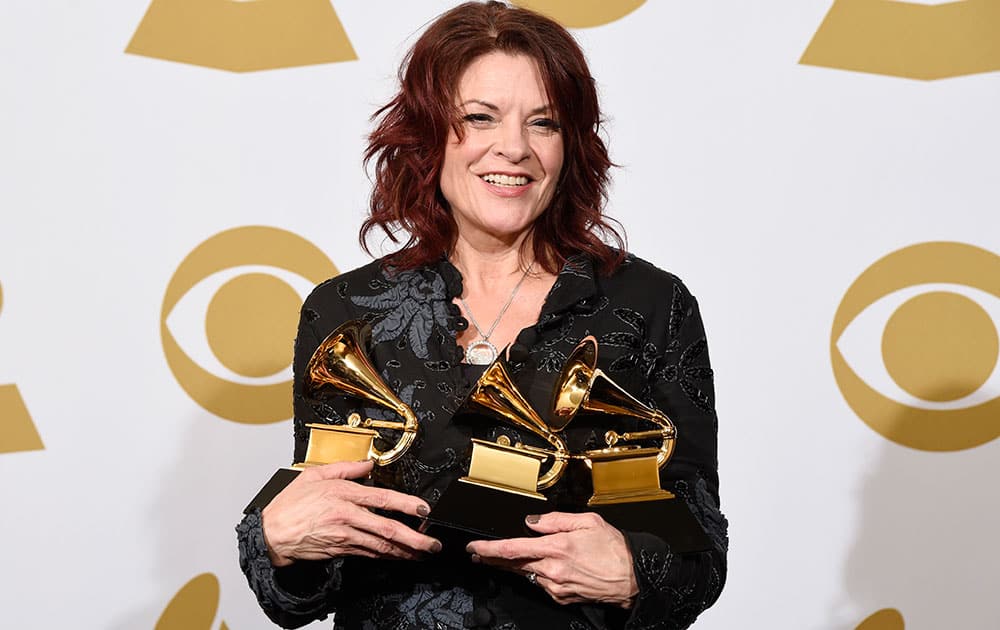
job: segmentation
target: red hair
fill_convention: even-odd
[[[611,164],[605,144],[599,135],[601,120],[596,89],[582,50],[570,34],[556,22],[534,12],[496,2],[467,2],[439,16],[410,49],[399,70],[400,90],[392,100],[373,115],[377,122],[364,155],[365,166],[375,160],[373,193],[370,200],[370,213],[360,229],[360,243],[371,254],[367,242],[370,232],[378,226],[396,244],[400,230],[410,235],[401,249],[387,257],[387,263],[405,270],[436,261],[455,245],[458,228],[438,186],[449,128],[463,137],[455,101],[459,78],[472,60],[493,51],[526,56],[535,61],[563,132],[564,162],[553,200],[532,226],[533,257],[550,273],[557,273],[568,257],[581,252],[594,257],[598,271],[608,274],[624,259],[624,239],[603,214]]]

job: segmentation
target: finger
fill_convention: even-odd
[[[436,553],[442,550],[442,544],[437,539],[420,533],[395,520],[378,515],[366,509],[356,506],[344,517],[344,523],[359,532],[365,532],[367,541],[369,535],[392,545],[400,546],[417,552],[428,553]],[[385,545],[378,541],[374,547],[367,546],[375,551],[380,551]]]
[[[546,557],[552,541],[539,538],[512,538],[514,539],[491,540],[480,540],[470,542],[466,548],[466,552],[479,556],[483,562],[491,563],[496,560],[522,561]]]
[[[357,479],[367,477],[372,471],[374,464],[373,460],[366,460],[354,462],[338,462],[306,468],[303,474],[307,473],[311,476],[318,479]]]
[[[346,547],[351,555],[357,555],[372,558],[394,558],[412,560],[420,558],[425,552],[419,551],[391,540],[386,539],[363,530],[353,530],[347,537],[347,541],[334,547],[329,551],[334,553]]]
[[[365,508],[398,512],[414,516],[425,517],[429,512],[429,507],[427,503],[418,497],[385,488],[378,488],[356,484],[352,484],[339,496]]]
[[[574,531],[584,529],[598,528],[606,524],[602,517],[593,512],[577,513],[553,512],[541,515],[529,515],[525,520],[527,526],[534,531],[544,534],[549,534]]]

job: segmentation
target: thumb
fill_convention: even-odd
[[[363,478],[369,475],[373,469],[374,463],[371,459],[361,461],[339,462],[309,468],[318,479],[330,480],[335,479],[354,479]]]
[[[525,520],[528,527],[534,531],[543,534],[550,534],[562,532],[566,532],[595,527],[599,526],[603,519],[594,513],[583,513],[579,514],[560,512],[553,512],[541,515],[528,515]]]

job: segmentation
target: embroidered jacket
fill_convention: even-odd
[[[661,473],[661,485],[685,501],[715,545],[711,551],[675,554],[661,538],[642,532],[625,531],[640,591],[631,611],[600,605],[559,605],[521,576],[474,564],[461,549],[418,562],[382,561],[351,557],[325,561],[301,561],[277,570],[269,563],[258,510],[250,514],[237,526],[241,566],[265,613],[280,626],[296,627],[335,613],[334,628],[575,628],[613,627],[686,629],[720,594],[726,576],[727,522],[719,510],[714,395],[704,330],[696,301],[679,279],[631,255],[610,277],[598,277],[590,260],[579,256],[565,263],[542,308],[537,324],[522,331],[509,354],[516,384],[536,410],[546,419],[555,381],[570,351],[586,335],[595,335],[599,345],[599,367],[636,398],[666,413],[676,425],[679,437],[673,457]],[[378,261],[320,284],[303,304],[294,357],[295,461],[303,461],[308,435],[307,422],[344,423],[351,410],[385,420],[392,414],[344,397],[320,400],[305,397],[301,378],[311,354],[328,333],[348,319],[363,318],[372,324],[372,345],[368,354],[386,382],[417,413],[420,436],[402,459],[372,473],[376,484],[423,497],[432,507],[450,482],[468,471],[469,437],[493,439],[500,433],[544,447],[535,437],[510,426],[467,426],[450,420],[476,378],[465,368],[455,334],[468,325],[452,300],[462,292],[462,276],[444,259],[431,267],[401,272],[386,271]],[[605,430],[644,430],[639,422],[580,417],[563,430],[572,451],[602,447]],[[546,494],[556,506],[578,503],[589,482],[585,468],[573,468]]]

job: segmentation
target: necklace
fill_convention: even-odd
[[[460,301],[467,315],[481,338],[469,344],[466,349],[465,356],[466,362],[473,365],[489,365],[496,359],[499,353],[495,345],[488,340],[510,306],[534,263],[524,270],[521,278],[514,287],[509,297],[490,327],[488,331],[484,332],[476,320],[465,300],[459,296]]]

